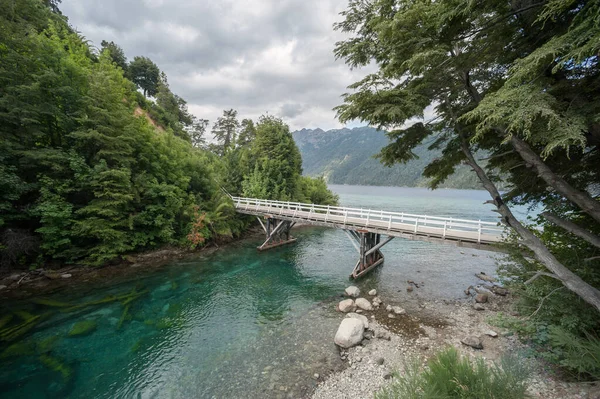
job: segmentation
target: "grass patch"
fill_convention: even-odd
[[[503,357],[500,362],[488,367],[483,359],[479,358],[473,362],[459,354],[455,348],[451,347],[438,353],[430,360],[425,368],[421,368],[420,362],[414,362],[405,367],[404,374],[394,373],[394,380],[375,395],[375,399],[439,399],[443,398],[452,399],[517,399],[526,398],[526,380],[530,374],[527,367],[515,357],[509,356]]]

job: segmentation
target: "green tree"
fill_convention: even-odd
[[[143,91],[144,97],[151,96],[155,96],[158,92],[158,87],[160,80],[160,71],[156,64],[146,57],[142,56],[136,56],[129,64],[127,70],[129,78]]]
[[[113,62],[125,72],[127,72],[128,65],[126,56],[122,48],[112,41],[108,42],[102,39],[101,46],[101,51],[108,51],[109,55]]]
[[[218,154],[223,155],[234,145],[236,139],[237,131],[239,127],[239,123],[237,119],[237,111],[232,109],[223,111],[223,116],[218,118],[212,129],[212,134],[219,144],[216,148]]]
[[[598,183],[597,116],[598,74],[598,51],[600,47],[599,2],[554,1],[527,4],[495,1],[473,2],[462,0],[432,2],[424,0],[405,2],[390,0],[352,1],[336,28],[354,36],[337,44],[335,53],[353,68],[374,62],[379,70],[349,87],[354,91],[345,95],[344,104],[336,108],[341,121],[358,119],[388,130],[391,142],[380,154],[386,164],[409,161],[414,155],[411,150],[433,135],[432,148],[442,148],[443,156],[429,164],[423,172],[432,179],[434,187],[445,180],[459,164],[465,162],[475,171],[505,224],[518,233],[522,243],[534,253],[539,267],[537,277],[544,276],[556,279],[588,303],[600,310],[600,292],[588,278],[586,282],[576,270],[588,267],[582,264],[566,266],[542,239],[516,219],[508,205],[510,200],[522,198],[549,206],[559,203],[574,216],[580,216],[596,226],[600,218],[600,203],[587,189]],[[509,173],[514,189],[504,198],[495,186],[502,173]],[[436,117],[432,120],[402,128],[410,118],[422,118],[428,106],[435,107]],[[492,159],[485,171],[473,155],[478,148],[488,151]]]
[[[300,194],[299,182],[302,171],[300,154],[287,125],[281,119],[271,116],[262,116],[256,126],[256,137],[252,143],[251,150],[251,155],[255,165],[250,175],[245,180],[243,184],[245,195],[249,196],[279,200],[290,200],[297,199]]]
[[[241,121],[241,125],[237,142],[237,146],[245,147],[250,145],[256,136],[256,129],[254,123],[251,119],[244,119]]]

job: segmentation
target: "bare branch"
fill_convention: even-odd
[[[599,260],[600,258],[600,256],[595,256],[593,257],[592,257],[584,259],[584,262],[590,262],[595,260]]]
[[[535,280],[541,276],[545,276],[550,277],[555,279],[560,280],[560,278],[554,274],[541,271],[537,271],[534,276],[527,280],[524,284],[527,285],[531,283]]]
[[[542,298],[538,307],[531,315],[526,318],[526,320],[530,319],[531,318],[537,314],[541,308],[543,304],[543,303],[546,299],[557,291],[566,287],[564,285],[553,290],[547,295]]]

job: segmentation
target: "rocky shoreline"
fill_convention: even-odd
[[[417,360],[423,364],[437,351],[453,345],[463,354],[472,358],[481,357],[489,364],[507,353],[524,353],[528,348],[511,332],[488,324],[490,318],[500,312],[509,312],[511,299],[504,290],[502,295],[486,294],[485,306],[482,302],[483,289],[468,300],[430,300],[401,304],[378,297],[374,289],[361,297],[359,288],[351,286],[346,289],[345,295],[349,297],[337,304],[337,310],[344,314],[334,340],[339,349],[340,357],[347,366],[341,371],[333,373],[319,383],[311,397],[315,399],[355,399],[371,397],[386,384],[390,383],[394,377],[394,372],[402,373],[403,367],[409,362]],[[590,399],[600,397],[600,386],[592,384],[563,382],[539,361],[528,358],[532,371],[528,392],[532,398],[547,399]]]

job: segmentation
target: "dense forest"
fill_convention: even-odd
[[[389,142],[385,132],[371,127],[359,127],[351,129],[346,128],[326,131],[319,129],[303,129],[292,133],[302,156],[304,174],[311,176],[323,176],[328,183],[339,184],[421,187],[428,187],[430,179],[423,176],[423,170],[426,165],[442,155],[439,149],[429,150],[426,142],[414,148],[415,158],[405,164],[386,167],[375,157]],[[458,165],[454,173],[439,186],[442,188],[481,189],[482,185],[473,171],[467,165]]]
[[[418,147],[425,143],[441,151],[441,155],[423,168],[433,188],[447,180],[459,165],[468,165],[490,195],[490,202],[510,232],[511,256],[503,262],[501,269],[504,280],[518,295],[517,310],[523,317],[505,317],[500,321],[530,339],[544,359],[553,361],[578,378],[599,380],[600,373],[600,101],[600,1],[438,1],[352,0],[335,28],[349,36],[336,44],[335,54],[352,68],[367,66],[374,71],[350,86],[341,105],[336,108],[341,122],[359,120],[388,131],[389,142],[378,155],[386,165],[403,164],[415,158]],[[524,222],[517,219],[511,209],[514,204],[538,207],[544,211],[534,220]],[[434,106],[435,118],[424,120],[425,110]],[[487,161],[484,165],[476,154],[485,150]],[[414,118],[421,121],[406,128],[406,122]],[[505,183],[510,189],[502,194],[498,187]]]
[[[99,265],[119,259],[125,254],[169,244],[193,248],[240,234],[248,226],[250,219],[237,216],[227,193],[275,199],[334,204],[338,200],[327,188],[323,180],[303,177],[300,155],[287,126],[282,120],[269,116],[238,121],[236,110],[226,110],[211,128],[216,141],[207,143],[209,121],[195,117],[188,111],[186,101],[171,91],[166,74],[148,57],[136,56],[129,61],[117,43],[104,41],[97,48],[69,26],[67,18],[59,12],[56,0],[0,0],[0,244],[2,268],[34,268],[47,263]]]

